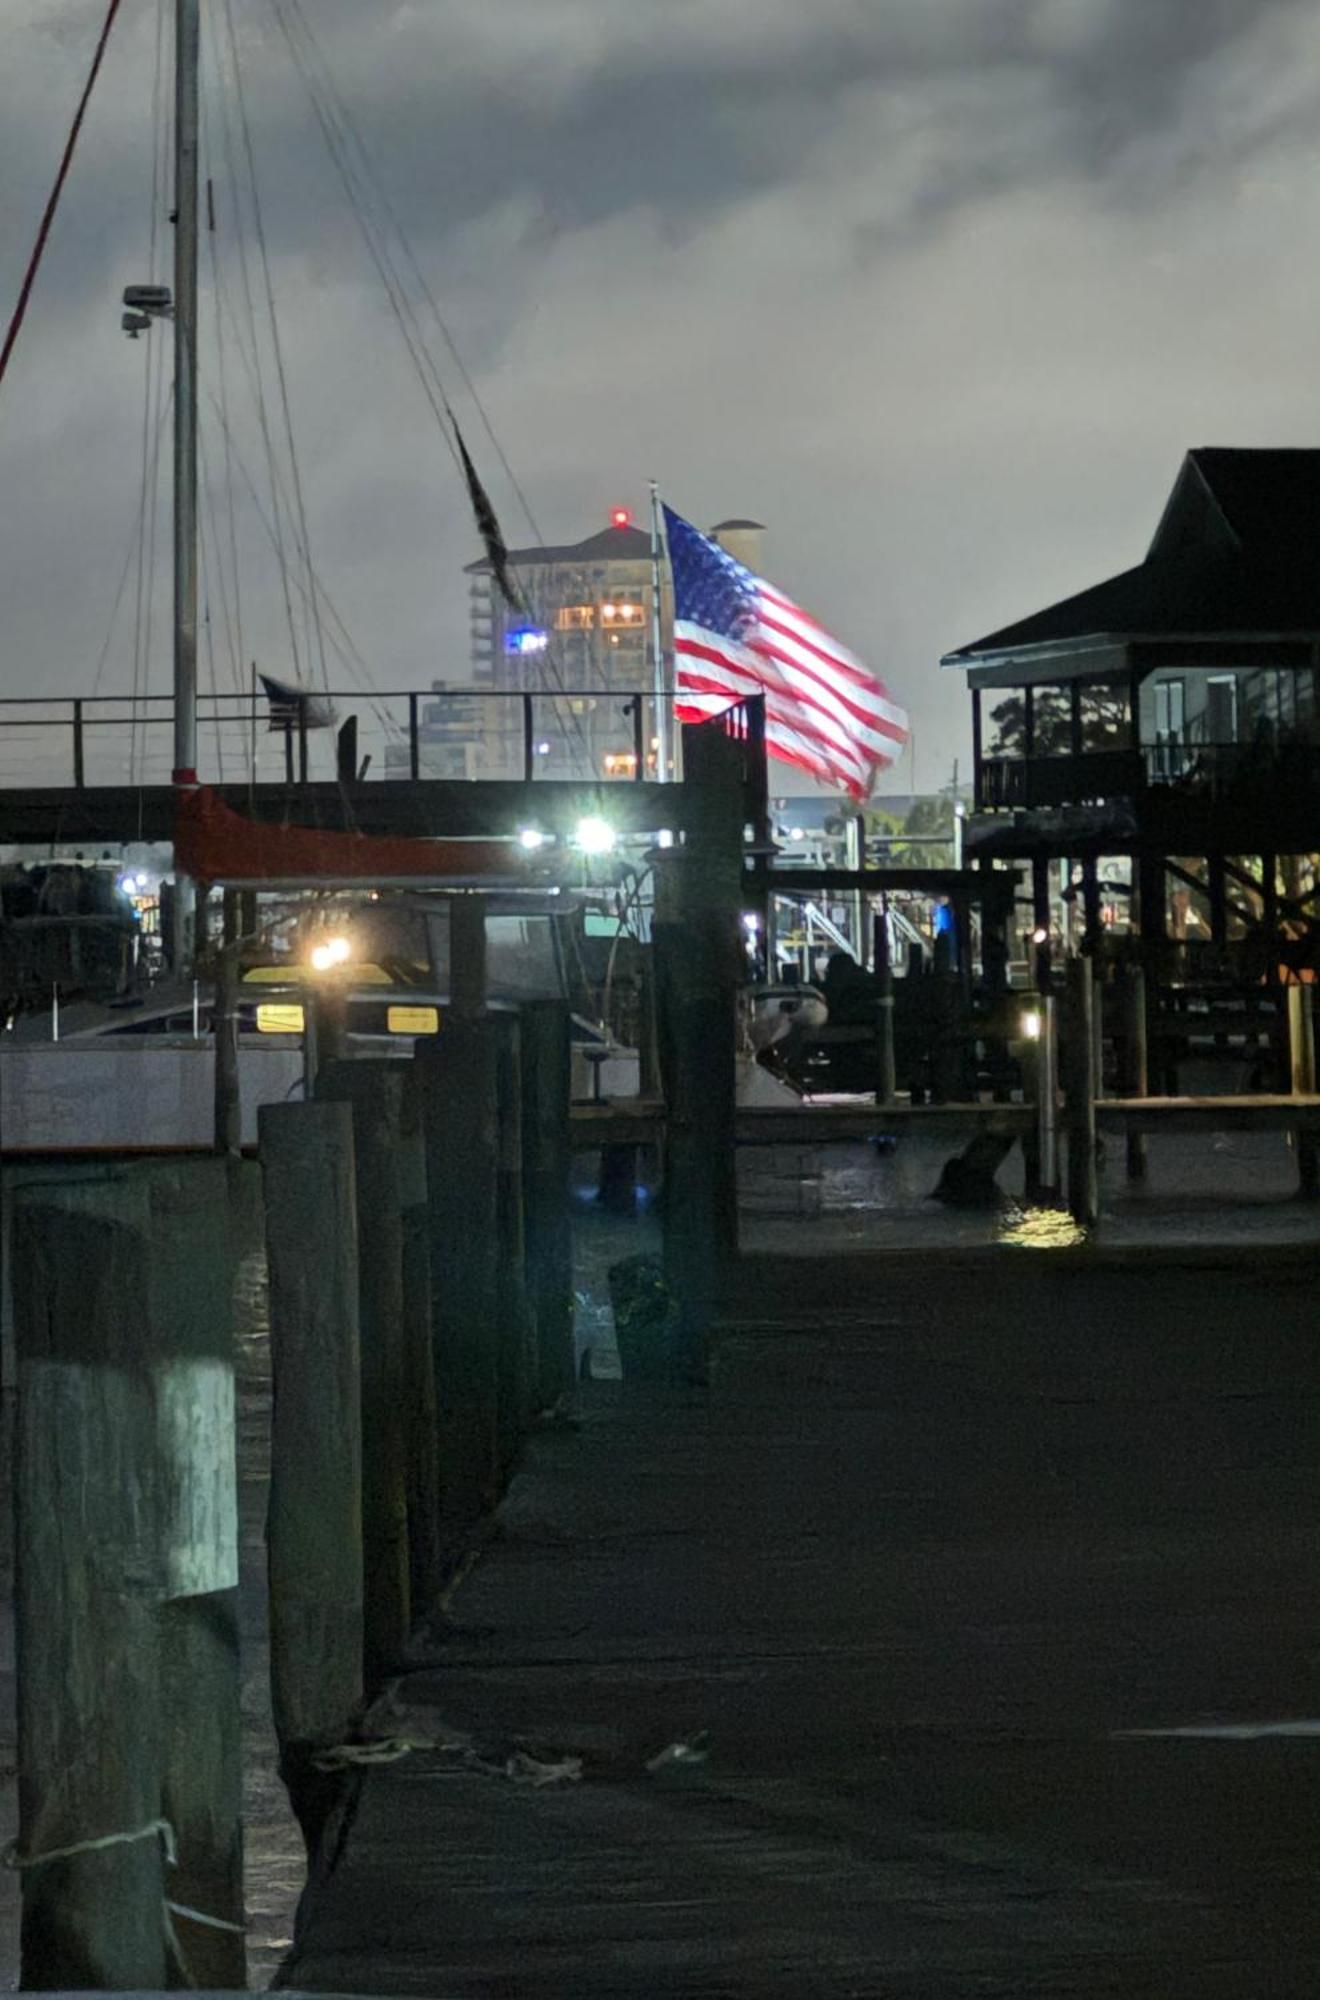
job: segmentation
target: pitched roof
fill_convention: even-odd
[[[577,544],[516,549],[509,552],[510,564],[517,567],[615,561],[635,562],[649,558],[651,550],[650,536],[635,527],[610,525]],[[489,574],[491,566],[487,558],[465,565],[465,574]]]
[[[944,656],[944,665],[974,665],[979,658],[1072,641],[1170,635],[1209,637],[1289,633],[1320,634],[1320,450],[1204,448],[1188,452],[1144,562]]]

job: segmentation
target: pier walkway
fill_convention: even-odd
[[[1320,1373],[1310,1252],[1240,1258],[1093,1252],[745,1260],[707,1390],[668,1394],[624,1382],[590,1386],[579,1426],[542,1432],[475,1561],[377,1725],[421,1747],[360,1773],[306,1905],[283,1985],[310,1991],[443,1996],[882,1995],[894,2000],[1037,1993],[1216,2000],[1313,1995],[1320,1984],[1320,1899],[1314,1894],[1320,1766]]]

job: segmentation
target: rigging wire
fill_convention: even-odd
[[[236,340],[251,379],[269,483],[276,558],[279,569],[294,680],[300,679],[299,648],[277,473],[277,464],[264,386],[236,149],[225,88],[225,73],[218,28],[214,34],[216,76],[220,83],[218,99],[241,289],[251,356],[243,346],[242,327],[235,313],[234,318]],[[237,42],[231,10],[228,14],[230,68],[237,71]]]
[[[293,427],[288,385],[274,292],[254,148],[233,17],[232,0],[224,0],[224,10],[230,42],[237,109],[248,173],[250,192],[267,313],[293,488],[296,524],[307,570],[308,602],[312,630],[309,636],[309,653],[313,637],[324,686],[330,690],[315,580],[310,561],[310,543],[300,467]]]
[[[545,546],[538,523],[449,326],[423,270],[349,104],[339,90],[334,74],[300,0],[285,0],[299,22],[307,44],[319,67],[323,87],[360,161],[362,174],[394,231],[408,269],[433,318],[458,375],[480,419],[483,428],[537,542]]]
[[[355,680],[385,733],[402,740],[404,732],[401,725],[395,721],[376,693],[371,672],[322,579],[319,583],[319,594],[330,625],[329,643]],[[274,527],[263,505],[254,479],[238,446],[234,442],[233,455],[262,528],[274,547]],[[224,419],[217,406],[215,413],[223,427]]]
[[[215,494],[208,473],[204,482],[211,512],[218,570],[223,590],[226,553],[229,561],[229,588],[232,592],[232,615],[227,592],[225,604],[226,625],[235,693],[242,695],[244,654],[241,585],[231,451],[227,435],[223,439],[223,473],[227,531],[227,550],[215,527]],[[208,219],[207,240],[213,310],[207,316],[213,331],[220,409],[228,416],[228,393],[225,330],[218,304],[220,284],[212,158],[211,127],[207,100],[203,97],[201,109],[201,134],[203,151],[208,171],[206,185]],[[204,455],[206,439],[203,430],[200,441]]]
[[[0,352],[0,382],[4,378],[28,309],[60,200],[71,166],[87,108],[101,68],[107,46],[122,0],[109,0],[108,10],[97,42],[91,66],[60,161],[55,180],[49,195]]]
[[[334,81],[332,72],[298,0],[285,1],[322,73],[320,84],[291,28],[283,0],[270,0],[271,8],[307,93],[327,147],[430,406],[461,476],[465,476],[457,419],[390,246],[370,213],[370,200],[383,210],[437,322],[485,428],[519,498],[540,546],[546,545],[454,341],[395,210],[377,174],[369,152]],[[562,694],[567,693],[564,667],[552,642],[544,661]],[[584,754],[588,744],[583,720],[569,707],[569,723]],[[361,166],[354,167],[349,142],[354,143]]]
[[[122,568],[107,626],[106,634],[99,653],[90,694],[95,697],[99,692],[112,645],[117,619],[136,557],[140,561],[143,541],[145,506],[145,470],[144,466],[144,484],[141,502],[131,524]],[[158,428],[152,439],[150,449],[158,458],[164,441],[162,431]],[[145,411],[150,431],[150,404]]]

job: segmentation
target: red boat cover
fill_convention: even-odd
[[[315,881],[389,881],[412,878],[464,880],[497,876],[519,878],[527,873],[522,853],[515,843],[489,840],[443,841],[394,837],[372,837],[350,832],[254,823],[233,810],[209,787],[181,793],[175,812],[175,865],[183,873],[202,883]]]

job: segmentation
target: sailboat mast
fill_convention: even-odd
[[[197,376],[199,45],[199,0],[176,0],[174,363],[174,621],[173,666],[174,737],[173,783],[178,788],[197,784]],[[194,890],[191,882],[176,874],[174,945],[176,971],[184,971],[192,962],[194,943]]]

